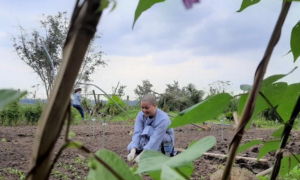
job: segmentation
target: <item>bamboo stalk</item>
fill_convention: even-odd
[[[240,122],[238,126],[236,134],[235,134],[229,147],[229,154],[224,170],[222,177],[222,180],[229,180],[232,167],[238,148],[244,133],[245,127],[251,118],[255,107],[255,102],[259,92],[270,58],[275,47],[280,38],[281,30],[291,4],[291,2],[282,1],[283,3],[281,11],[273,32],[263,58],[258,66],[255,74],[253,86],[252,87],[241,117]]]
[[[43,180],[47,179],[47,171],[49,173],[51,156],[56,142],[61,132],[64,122],[64,115],[69,105],[69,98],[78,73],[85,55],[85,53],[96,31],[96,28],[102,13],[101,11],[96,11],[100,5],[101,0],[85,0],[81,5],[79,0],[77,0],[71,21],[70,27],[63,50],[63,60],[52,92],[48,102],[45,107],[40,119],[35,140],[30,166],[30,169],[35,169],[29,177],[30,180]]]

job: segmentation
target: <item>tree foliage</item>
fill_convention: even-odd
[[[36,73],[43,83],[47,96],[49,96],[50,92],[53,87],[54,83],[53,71],[50,60],[47,56],[45,49],[43,49],[43,44],[44,44],[52,60],[55,71],[58,71],[60,65],[62,61],[62,49],[67,35],[68,29],[69,20],[67,17],[66,12],[60,12],[56,15],[51,15],[47,16],[43,15],[43,19],[39,21],[40,24],[44,31],[44,32],[34,29],[29,33],[20,25],[18,27],[20,34],[12,37],[13,45],[16,52],[22,61],[26,63]],[[95,36],[89,47],[76,82],[75,85],[76,86],[78,82],[84,81],[87,82],[91,81],[89,76],[94,73],[97,67],[106,65],[105,61],[102,60],[103,51],[99,50],[99,46],[93,46],[95,40],[100,38],[99,34],[98,36]]]
[[[134,89],[134,93],[137,95],[139,100],[144,96],[144,95],[153,93],[152,87],[154,86],[150,83],[150,81],[148,80],[142,80],[142,85],[137,85],[137,87],[138,88]]]
[[[170,110],[173,111],[182,111],[182,110],[192,106],[193,105],[198,103],[203,100],[203,98],[204,92],[201,90],[197,90],[194,84],[191,83],[181,89],[179,85],[178,81],[174,81],[174,84],[167,84],[167,88],[166,88],[164,93],[160,95],[158,106],[166,111]]]

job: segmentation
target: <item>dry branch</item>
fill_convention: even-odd
[[[237,131],[232,140],[229,147],[229,155],[227,160],[222,178],[222,180],[229,180],[232,166],[240,143],[244,133],[245,128],[251,117],[255,108],[255,102],[261,87],[262,82],[269,62],[270,58],[275,47],[280,38],[281,30],[291,4],[291,2],[282,1],[283,3],[281,11],[273,32],[263,58],[257,68],[254,79],[254,82],[250,92],[246,103],[238,126]]]
[[[64,122],[64,115],[69,105],[70,94],[72,93],[74,84],[79,71],[87,49],[96,31],[96,28],[102,12],[97,12],[101,1],[97,0],[87,0],[82,3],[78,0],[75,6],[71,21],[70,27],[63,50],[63,59],[54,87],[47,104],[41,116],[37,131],[30,165],[30,169],[34,169],[30,175],[29,173],[29,179],[34,180],[43,180],[48,179],[47,171],[49,172],[53,148],[61,132]]]
[[[257,158],[245,157],[240,156],[236,156],[235,159],[241,159],[251,161],[264,162],[268,162],[268,160],[266,159],[260,159],[258,160]],[[224,154],[209,153],[205,153],[202,155],[209,156],[210,156],[222,158],[227,158],[228,156]],[[185,149],[176,148],[177,152],[181,152],[185,151]]]

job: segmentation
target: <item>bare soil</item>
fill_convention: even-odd
[[[0,139],[6,138],[6,142],[0,142],[0,179],[19,179],[21,176],[11,170],[16,168],[25,174],[28,171],[31,153],[33,148],[35,134],[37,129],[37,126],[20,126],[8,127],[0,126]],[[75,140],[81,141],[87,147],[94,152],[102,148],[105,148],[114,152],[125,160],[127,156],[126,148],[131,139],[130,131],[133,131],[133,124],[129,125],[124,122],[119,123],[109,122],[105,127],[105,131],[103,130],[104,126],[97,122],[94,126],[90,121],[81,125],[71,126],[70,130],[76,133]],[[227,154],[229,144],[235,131],[229,126],[224,127],[222,141],[222,130],[220,125],[214,125],[210,131],[199,131],[198,128],[192,125],[175,128],[176,148],[185,149],[192,141],[201,139],[206,136],[215,136],[217,140],[217,144],[208,152],[220,154]],[[84,160],[88,155],[76,149],[67,149],[62,155],[55,166],[50,179],[85,179],[88,174],[87,160]],[[227,160],[208,156],[204,156],[199,159],[194,161],[194,167],[193,179],[209,179],[210,175],[222,167]],[[274,161],[275,152],[269,154],[264,158],[269,160],[265,163],[243,160],[237,160],[234,166],[248,169],[255,174],[269,168]],[[243,139],[243,143],[255,139],[261,139],[265,141],[270,139],[270,134],[275,130],[265,129],[249,129]],[[291,141],[288,146],[294,153],[300,153],[299,132],[292,132]],[[241,156],[257,158],[259,145],[239,154]],[[54,150],[55,155],[62,144],[64,140],[64,131],[63,131]],[[152,179],[149,177],[145,176],[144,179]],[[130,166],[134,165],[129,163]]]

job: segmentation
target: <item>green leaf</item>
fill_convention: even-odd
[[[6,138],[2,138],[1,142],[7,142]]]
[[[240,85],[240,88],[241,90],[249,92],[251,90],[252,86],[247,84],[244,84]]]
[[[177,172],[178,170],[187,177],[190,178],[192,173],[193,173],[194,167],[193,168],[193,164],[192,162],[184,166],[177,168],[176,167]],[[161,173],[162,171],[160,170],[158,171],[152,171],[147,173],[155,180],[161,180]]]
[[[16,101],[26,94],[26,91],[18,92],[20,91],[12,90],[3,89],[1,90],[0,91],[0,111],[2,111],[4,107]]]
[[[82,142],[78,141],[70,141],[69,145],[68,146],[68,147],[73,148],[81,148],[83,144]]]
[[[69,131],[68,137],[71,138],[75,138],[76,137],[76,133],[75,133],[71,131],[70,133]]]
[[[113,6],[111,10],[109,11],[111,12],[116,8],[117,4],[118,3],[114,0],[110,1],[113,2]]]
[[[291,38],[290,42],[291,50],[293,54],[294,58],[294,62],[296,62],[296,61],[300,55],[300,20],[293,28],[291,34]]]
[[[273,83],[281,79],[290,74],[294,72],[298,67],[296,67],[289,72],[290,73],[284,74],[280,74],[269,76],[268,78],[264,79],[261,86],[262,86],[262,87]]]
[[[185,180],[185,178],[183,177],[177,172],[173,169],[166,165],[163,165],[162,167],[161,180],[171,180],[169,179],[176,180]]]
[[[170,128],[181,126],[192,123],[200,123],[206,121],[204,120],[209,120],[218,116],[226,109],[232,98],[232,96],[227,93],[220,93],[205,100],[181,112],[175,117],[170,126]]]
[[[297,84],[292,84],[288,86],[284,96],[283,99],[285,100],[281,102],[277,109],[277,111],[281,117],[284,121],[285,122],[286,122],[290,119],[291,115],[296,103],[298,98],[300,94],[300,83],[295,83]]]
[[[110,0],[101,0],[101,2],[100,0],[101,4],[99,8],[98,7],[98,11],[102,11],[108,7],[110,2],[108,1]]]
[[[242,11],[248,7],[257,3],[261,1],[259,0],[243,0],[243,1],[240,8],[237,12],[241,12]]]
[[[216,144],[216,140],[214,136],[209,136],[204,138],[203,138],[188,148],[183,152],[171,158],[166,156],[159,152],[155,151],[146,151],[141,155],[139,164],[138,173],[148,172],[155,171],[162,169],[163,165],[167,165],[171,168],[175,168],[184,166],[190,163],[194,160],[200,157],[203,153],[207,151],[211,148]]]
[[[272,141],[265,142],[263,146],[260,148],[258,156],[258,160],[265,156],[268,152],[274,151],[278,150],[278,149],[280,146],[281,141],[279,140],[270,140]]]
[[[281,161],[281,165],[279,173],[282,178],[292,170],[295,166],[299,164],[299,163],[296,158],[292,155],[284,157],[283,157]],[[300,155],[295,155],[298,159],[299,161],[300,159]]]
[[[271,84],[265,86],[261,88],[261,91],[266,98],[267,98],[274,107],[278,105],[282,101],[286,90],[288,86],[287,87],[287,83],[281,82],[277,83]],[[266,101],[263,97],[259,94],[256,99],[255,106],[252,116],[249,122],[248,123],[246,128],[249,128],[253,120],[257,115],[258,114],[264,110],[270,108],[269,104]],[[238,109],[238,114],[241,116],[243,110],[247,100],[248,96],[248,94],[245,94],[240,97]]]
[[[134,21],[132,27],[133,28],[137,20],[143,12],[147,10],[153,6],[154,4],[159,3],[164,1],[166,0],[139,0],[138,6],[137,7],[135,13]]]
[[[239,153],[240,153],[245,150],[246,150],[251,147],[257,145],[261,144],[263,142],[260,140],[252,140],[254,141],[250,141],[240,146],[239,145],[238,152]]]
[[[133,173],[123,159],[121,159],[118,155],[113,152],[106,150],[100,150],[96,152],[96,155],[101,159],[117,173],[122,177],[127,180],[142,180],[141,176]],[[100,163],[94,158],[90,158],[90,164],[89,162],[90,167],[91,167],[88,175],[88,179],[91,180],[97,180],[101,179],[106,180],[119,180],[112,173],[111,171],[110,171],[104,166]]]
[[[280,127],[270,135],[277,138],[281,138],[282,136],[283,131],[285,127],[286,126],[282,126]]]

